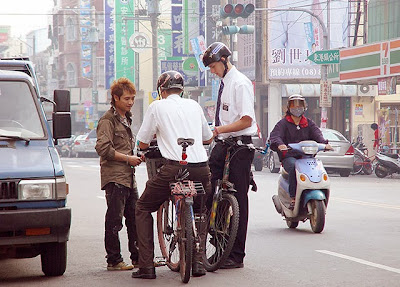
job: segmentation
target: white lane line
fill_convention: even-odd
[[[378,207],[380,208],[393,209],[400,210],[400,206],[398,205],[393,205],[377,203],[361,201],[343,198],[334,197],[330,197],[331,200],[338,201],[346,203],[355,204],[366,206]]]
[[[388,271],[400,274],[400,269],[393,268],[385,265],[375,263],[361,259],[345,255],[338,253],[333,252],[326,250],[315,250],[318,252],[333,256],[339,257],[340,258],[345,259],[373,267],[382,269]]]

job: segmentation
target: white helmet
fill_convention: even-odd
[[[297,117],[301,117],[307,109],[307,103],[305,99],[302,95],[298,94],[293,94],[288,98],[287,105],[287,109],[288,113],[292,115]],[[291,103],[294,103],[294,106],[297,108],[290,108]]]

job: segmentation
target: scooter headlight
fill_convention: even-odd
[[[318,151],[318,146],[303,146],[302,149],[305,154],[312,155],[317,153]]]

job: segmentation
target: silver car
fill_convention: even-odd
[[[97,153],[95,149],[97,138],[96,130],[95,129],[84,135],[80,135],[76,137],[72,146],[72,149],[71,156],[75,157],[86,156],[97,156]]]
[[[321,160],[326,170],[330,173],[339,173],[343,177],[348,177],[353,168],[354,154],[354,150],[350,142],[339,132],[335,130],[329,129],[321,129],[324,138],[328,140],[334,151],[322,152],[318,153],[316,157]],[[277,173],[279,170],[281,164],[278,157],[277,153],[269,149],[268,153],[265,158],[266,158],[266,165],[272,173]]]

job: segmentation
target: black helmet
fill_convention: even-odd
[[[231,52],[224,43],[218,42],[213,42],[207,49],[204,53],[203,56],[202,60],[205,67],[209,66],[212,63],[220,61],[222,57],[229,57],[231,54]]]
[[[183,90],[184,86],[184,81],[183,77],[179,72],[175,71],[167,71],[163,73],[162,73],[159,78],[157,82],[157,90],[160,94],[162,90],[173,89],[179,89]]]

